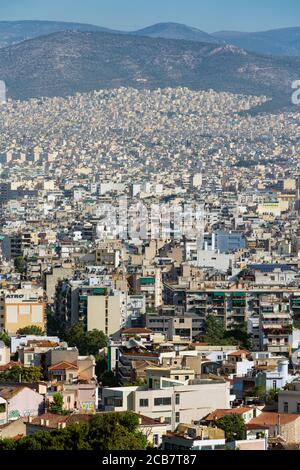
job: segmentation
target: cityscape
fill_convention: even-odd
[[[293,28],[285,28],[277,54],[286,65],[284,101],[280,101],[280,91],[253,83],[253,93],[247,92],[254,76],[270,73],[250,63],[249,86],[212,86],[206,77],[205,86],[163,78],[168,86],[155,86],[138,73],[135,86],[106,75],[115,65],[115,55],[107,59],[101,78],[111,84],[95,89],[89,84],[79,84],[82,74],[75,72],[78,89],[71,95],[67,75],[65,91],[43,95],[34,72],[27,79],[26,98],[11,74],[0,76],[0,451],[58,450],[65,451],[149,451],[176,454],[177,464],[194,464],[199,451],[247,451],[300,450],[300,112],[299,100],[300,77],[290,71],[299,68],[300,45],[283,42]],[[254,51],[249,34],[249,47],[237,43],[239,34],[208,34],[181,24],[139,30],[137,37],[179,44],[207,47],[208,55],[216,57],[220,51],[241,67],[240,60],[253,53],[269,62],[275,60],[275,51]],[[118,31],[97,32],[97,26],[33,22],[19,21],[17,31],[11,20],[0,24],[0,72],[4,70],[1,57],[17,54],[20,47],[29,47],[69,29],[75,34],[106,34],[112,43],[130,34]],[[55,58],[59,67],[77,53],[68,47]],[[186,65],[200,73],[192,55],[185,51]],[[108,460],[102,463],[136,465],[130,460]],[[134,64],[126,60],[127,67],[136,73]],[[170,61],[168,75],[176,74]],[[235,44],[216,43],[233,39]],[[78,58],[78,68],[85,66]]]

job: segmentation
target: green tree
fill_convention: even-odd
[[[88,435],[88,440],[93,450],[97,451],[114,450],[144,450],[147,446],[147,438],[138,430],[139,422],[138,417],[132,413],[108,413],[110,414],[98,415],[93,416],[90,423]]]
[[[253,391],[250,395],[254,396],[255,397],[259,398],[259,400],[264,401],[266,398],[266,388],[260,385],[255,387],[254,387]]]
[[[9,347],[10,347],[10,338],[7,332],[6,333],[5,331],[0,333],[0,341],[3,341],[6,346]]]
[[[274,389],[270,390],[267,394],[267,398],[268,402],[277,403],[278,401],[278,396],[279,390],[277,389]]]
[[[56,335],[63,339],[64,339],[65,332],[64,329],[53,311],[50,306],[46,307],[47,328],[47,334],[50,336],[56,336]]]
[[[86,354],[90,354],[95,356],[98,355],[99,351],[100,350],[108,346],[108,339],[103,332],[95,329],[93,330],[86,333]]]
[[[0,439],[0,451],[11,451],[16,449],[16,441],[15,441],[12,439]]]
[[[100,380],[102,384],[102,386],[107,387],[114,387],[118,386],[118,382],[116,377],[114,373],[111,371],[106,371],[100,378]]]
[[[63,396],[59,393],[55,393],[53,397],[53,401],[50,405],[49,410],[51,413],[58,414],[63,414],[64,410]]]
[[[17,441],[10,439],[0,440],[0,450],[15,450],[19,451],[46,450],[99,450],[145,450],[147,447],[147,439],[138,429],[139,424],[138,417],[132,413],[109,413],[102,415],[94,415],[88,425],[84,424],[73,424],[64,429],[58,430],[38,432],[32,436],[25,437]]]
[[[250,347],[250,343],[251,335],[248,334],[247,327],[247,323],[242,323],[244,324],[238,324],[234,325],[232,329],[231,329],[225,333],[225,337],[232,343],[230,344],[236,344],[240,347],[244,349],[249,349]]]
[[[32,383],[41,381],[43,377],[41,368],[33,366],[31,367],[24,367],[14,366],[9,370],[0,374],[0,383],[16,382],[27,383]]]
[[[32,382],[36,382],[41,381],[43,377],[42,373],[42,369],[39,367],[32,366],[30,367],[22,367],[20,372],[21,374],[21,378],[23,382],[27,382],[31,383]]]
[[[16,257],[14,261],[14,265],[15,269],[18,273],[23,274],[26,272],[26,263],[25,259],[21,256],[17,257]]]
[[[214,316],[210,315],[211,316],[208,316],[205,322],[205,334],[203,338],[202,337],[203,342],[207,343],[210,345],[224,345],[228,344],[227,340],[223,338],[225,338],[226,331],[223,322],[218,319]]]
[[[222,418],[217,421],[216,426],[220,429],[224,430],[226,439],[227,442],[231,442],[237,440],[242,440],[246,439],[246,427],[245,423],[243,419],[240,415],[236,414],[227,414]]]
[[[98,355],[99,351],[108,345],[108,339],[102,331],[97,330],[93,330],[87,333],[82,322],[78,322],[71,327],[67,333],[66,338],[67,343],[68,342],[69,346],[73,346],[77,347],[81,355]]]
[[[17,333],[17,334],[22,335],[31,335],[40,336],[44,336],[44,332],[42,328],[34,325],[30,325],[30,326],[25,327],[18,330]]]
[[[99,382],[100,381],[101,381],[102,376],[107,372],[108,372],[108,364],[106,358],[97,356],[99,357],[96,357],[96,363],[95,372]]]

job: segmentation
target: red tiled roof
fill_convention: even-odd
[[[59,345],[59,343],[55,342],[48,341],[44,340],[29,340],[27,344],[28,344],[29,348],[30,346],[39,347],[55,347]],[[26,348],[25,346],[25,350],[27,350]]]
[[[277,425],[279,421],[279,417],[280,419],[280,424],[283,425],[293,422],[300,418],[300,414],[290,414],[286,413],[270,412],[264,412],[258,416],[257,417],[252,419],[248,424],[253,425],[263,425],[268,427]]]
[[[240,351],[236,351],[232,353],[228,354],[228,356],[232,356],[239,357],[243,355],[250,355],[250,352],[245,350],[238,350]]]
[[[49,371],[62,370],[78,370],[78,369],[77,365],[67,362],[63,361],[59,363],[49,367],[48,368]]]
[[[68,417],[51,413],[46,413],[33,419],[31,423],[30,424],[38,426],[43,426],[51,428],[57,428],[58,423],[62,423],[66,422]],[[48,421],[47,426],[45,426],[46,421]],[[42,420],[44,420],[44,424],[42,424]]]
[[[248,407],[239,407],[241,408],[227,409],[218,409],[208,415],[205,419],[205,421],[215,421],[220,419],[229,414],[236,414],[241,415],[248,412],[252,410],[252,408]]]
[[[166,423],[162,423],[158,420],[142,415],[139,415],[139,417],[141,420],[141,425],[144,426],[162,426],[167,425]]]
[[[251,424],[251,421],[250,423],[246,423],[246,426],[247,430],[253,430],[264,429],[268,429],[268,426],[257,424]]]
[[[126,329],[122,330],[122,334],[147,334],[152,333],[152,330],[148,329],[140,328],[129,328],[131,329]]]
[[[2,366],[0,366],[0,372],[4,372],[10,370],[14,367],[20,367],[22,365],[20,361],[16,362],[15,362],[12,361],[7,364]]]

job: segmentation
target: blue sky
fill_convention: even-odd
[[[45,20],[58,20],[90,23],[115,29],[130,30],[138,29],[154,23],[170,21],[184,23],[211,32],[222,30],[256,31],[291,26],[300,26],[300,0],[295,0],[0,0],[0,20],[40,19]]]

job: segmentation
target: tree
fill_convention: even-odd
[[[18,330],[17,333],[17,334],[22,335],[31,335],[40,336],[44,336],[44,332],[42,328],[34,325],[30,325],[30,326],[25,327]]]
[[[147,447],[147,438],[143,435],[139,429],[139,421],[137,415],[126,412],[124,413],[110,413],[102,415],[94,415],[91,419],[88,425],[84,424],[75,424],[68,426],[64,429],[38,432],[32,436],[25,437],[17,441],[12,439],[0,440],[0,450],[15,450],[19,451],[36,450],[92,450],[96,451],[127,450],[145,450]]]
[[[108,370],[108,364],[106,358],[97,356],[99,357],[96,358],[96,363],[95,372],[99,382],[100,381],[103,376]]]
[[[63,339],[64,338],[64,334],[65,332],[61,324],[53,311],[50,306],[46,307],[47,328],[47,334],[50,336],[56,336],[56,335]]]
[[[240,348],[246,349],[246,350],[250,348],[250,343],[251,335],[248,334],[247,326],[246,322],[242,324],[235,324],[232,329],[226,332],[225,335],[229,341],[233,344],[237,343]]]
[[[211,345],[226,345],[227,341],[224,339],[226,331],[225,330],[224,324],[218,319],[214,316],[210,315],[211,316],[208,316],[205,322],[205,334],[202,341]]]
[[[279,390],[277,389],[272,389],[268,392],[267,396],[268,402],[275,403],[273,402],[277,403],[278,401],[278,396]]]
[[[106,371],[100,378],[100,380],[102,384],[102,386],[107,387],[114,387],[118,386],[118,382],[116,377],[112,371]]]
[[[0,451],[11,451],[16,449],[16,441],[15,441],[12,439],[0,439]]]
[[[95,356],[98,355],[99,351],[100,350],[106,347],[107,347],[108,341],[108,340],[104,333],[101,331],[95,329],[91,331],[86,333],[86,354],[90,354]]]
[[[0,341],[3,341],[6,346],[9,347],[10,347],[10,343],[11,341],[9,335],[5,331],[1,333],[0,334]]]
[[[108,345],[108,339],[103,332],[98,330],[93,330],[86,333],[84,326],[82,322],[78,322],[71,327],[67,333],[66,340],[70,346],[75,346],[79,350],[80,354],[85,355],[98,355],[99,351]]]
[[[258,397],[260,401],[264,401],[266,397],[266,388],[260,385],[255,387],[254,386],[253,392],[253,396]]]
[[[24,274],[26,270],[26,263],[25,259],[21,256],[17,257],[16,257],[14,261],[14,266],[16,271],[21,274]]]
[[[217,421],[216,426],[220,429],[224,430],[227,443],[238,440],[242,440],[246,439],[246,426],[244,420],[240,415],[236,414],[227,414],[222,418]]]
[[[139,422],[137,415],[127,412],[125,413],[112,413],[101,415],[96,415],[92,417],[89,427],[88,440],[91,446],[94,451],[117,450],[144,450],[147,446],[147,438],[138,430]]]
[[[20,372],[21,374],[21,379],[23,382],[27,382],[31,383],[34,382],[38,382],[43,379],[42,373],[42,369],[39,367],[32,366],[30,367],[22,367]]]
[[[49,410],[51,413],[58,414],[63,414],[64,409],[63,396],[59,393],[55,393],[53,397],[53,401],[50,405]]]
[[[39,382],[43,377],[42,372],[42,368],[33,366],[31,367],[24,367],[14,366],[9,370],[0,374],[0,383],[16,382],[26,383],[30,383]]]

